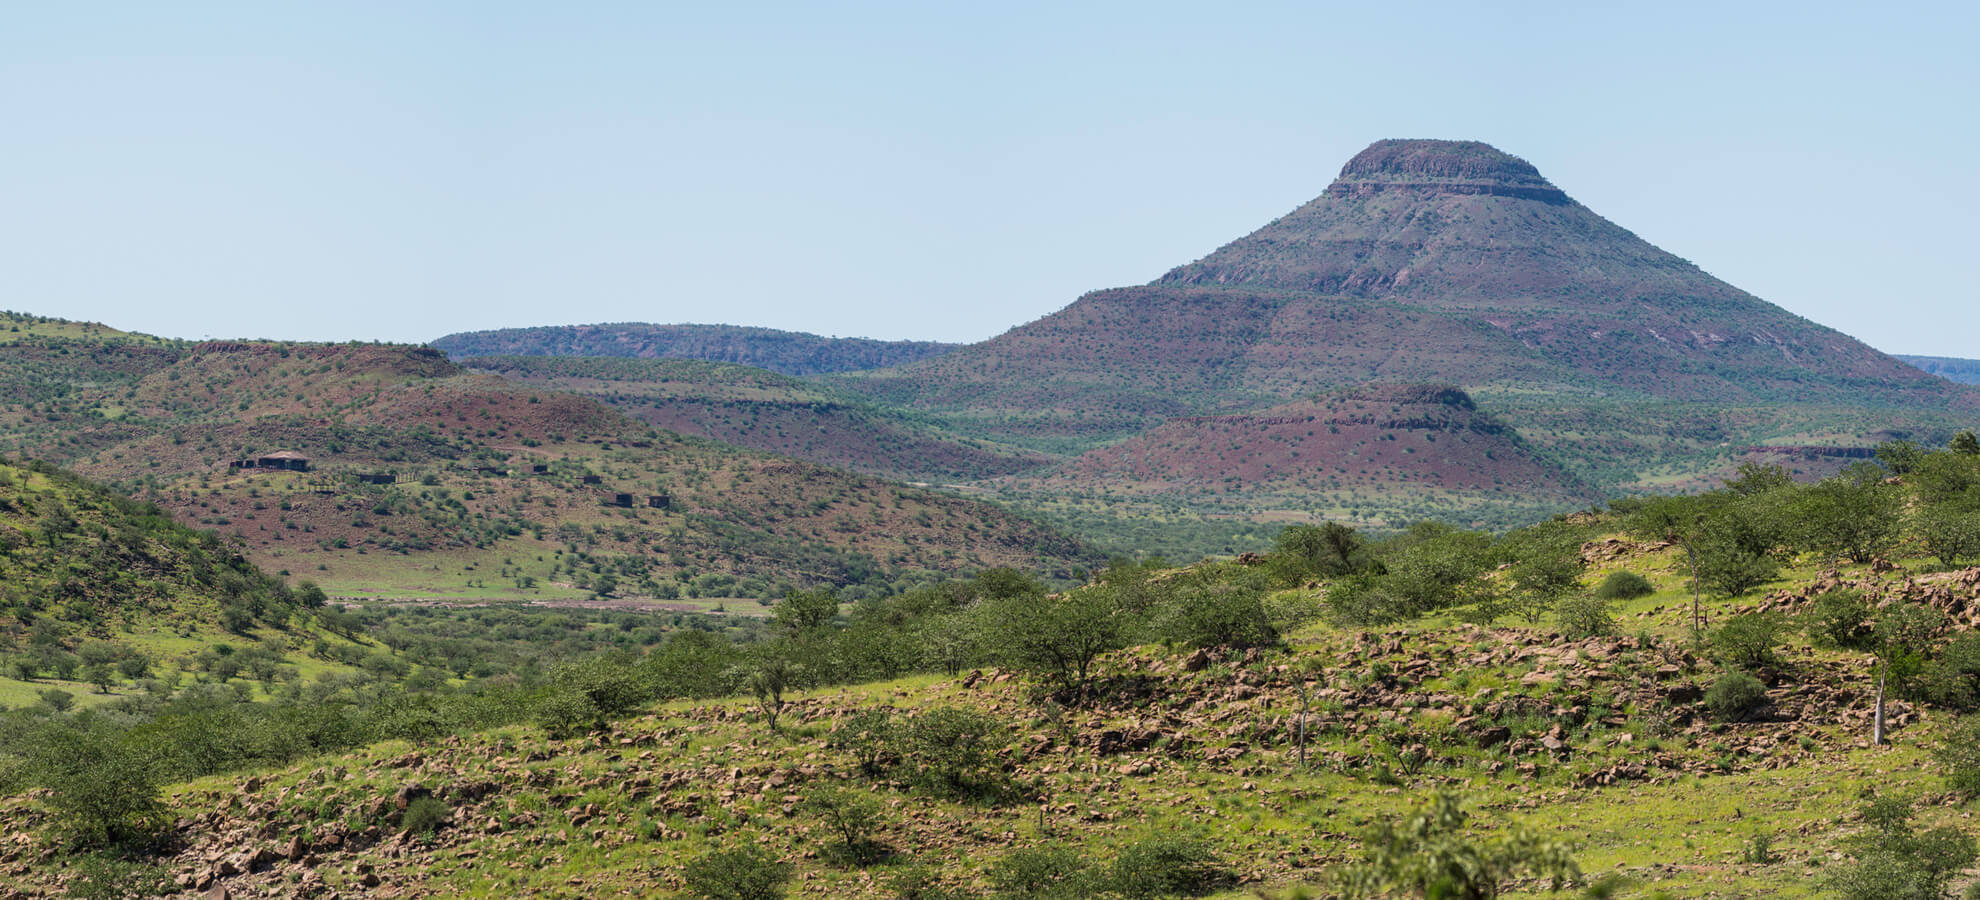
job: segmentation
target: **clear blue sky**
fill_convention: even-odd
[[[1482,139],[1523,157],[1593,210],[1757,295],[1891,351],[1980,357],[1980,172],[1980,15],[1971,4],[1675,3],[1638,4],[1322,3],[272,3],[17,3],[0,18],[0,306],[173,336],[423,340],[463,329],[606,321],[715,321],[888,338],[982,339],[1062,307],[1087,290],[1145,282],[1316,196],[1353,152],[1384,136]]]

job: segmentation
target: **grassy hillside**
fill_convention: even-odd
[[[141,882],[232,894],[393,892],[400,896],[725,896],[717,888],[753,878],[797,897],[1298,897],[1387,877],[1396,896],[1418,896],[1407,877],[1430,849],[1387,830],[1452,795],[1470,818],[1461,828],[1426,827],[1442,851],[1510,861],[1574,860],[1573,883],[1616,897],[1816,897],[1851,883],[1867,898],[1931,867],[1912,838],[1930,833],[1958,889],[1972,860],[1971,737],[1957,716],[1974,706],[1980,571],[1932,565],[1909,528],[1884,547],[1900,565],[1848,563],[1807,529],[1832,488],[1793,488],[1769,473],[1752,473],[1715,496],[1677,503],[1714,521],[1762,508],[1805,508],[1766,556],[1781,568],[1758,583],[1693,602],[1688,554],[1658,535],[1691,521],[1655,506],[1557,522],[1497,539],[1445,528],[1369,545],[1343,530],[1294,531],[1267,557],[1194,567],[1115,566],[1085,588],[1050,597],[1012,572],[841,611],[829,596],[787,600],[769,639],[726,651],[704,641],[672,640],[642,657],[564,670],[528,701],[529,722],[436,729],[432,734],[168,783],[152,816],[181,823],[171,844],[81,853],[63,783],[0,803],[13,842],[0,855],[0,872],[26,892]],[[1887,742],[1870,743],[1881,657],[1860,643],[1898,621],[1913,662],[1884,703]],[[1878,481],[1865,489],[1930,508],[1973,500],[1942,477],[1972,462],[1937,459],[1901,488]],[[677,700],[713,659],[738,672],[735,699]],[[1507,897],[1544,895],[1542,879],[1511,865],[1487,885]],[[931,674],[870,678],[885,661]],[[1446,598],[1405,609],[1393,605],[1425,589]],[[16,729],[50,713],[9,716]],[[1517,600],[1552,591],[1544,607]]]
[[[1044,528],[973,501],[655,430],[589,398],[464,371],[430,348],[216,341],[197,345],[37,336],[34,353],[6,355],[0,385],[17,400],[0,405],[0,443],[8,452],[55,461],[159,504],[183,520],[241,541],[249,557],[269,568],[318,579],[333,593],[359,595],[567,597],[617,593],[659,599],[778,596],[789,586],[867,584],[880,589],[937,573],[1040,563],[1062,572],[1090,558],[1086,549]],[[309,457],[308,472],[232,466],[280,450]],[[68,366],[77,357],[93,360],[88,370]]]
[[[882,341],[864,338],[840,338],[746,326],[687,324],[611,323],[607,324],[504,329],[446,335],[430,343],[456,358],[488,356],[558,356],[657,359],[689,359],[740,364],[790,375],[804,375],[878,368],[938,356],[954,349],[956,345],[927,341]]]

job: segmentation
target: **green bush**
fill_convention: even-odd
[[[1154,900],[1158,898],[1195,896],[1206,893],[1227,882],[1232,874],[1220,862],[1207,842],[1192,837],[1166,836],[1137,841],[1122,848],[1111,869],[1108,888],[1130,900]]]
[[[888,884],[896,900],[974,900],[978,895],[966,888],[947,885],[940,882],[931,870],[923,866],[917,865],[902,870]]]
[[[987,874],[996,900],[1084,900],[1097,892],[1083,856],[1072,847],[1050,846],[1012,850],[990,865]]]
[[[1875,645],[1875,634],[1871,618],[1873,611],[1870,603],[1857,590],[1834,590],[1817,597],[1799,617],[1811,640],[1819,646],[1839,649],[1866,650]]]
[[[1714,657],[1724,666],[1750,670],[1755,670],[1776,664],[1778,660],[1775,651],[1780,642],[1780,623],[1778,618],[1770,614],[1758,613],[1747,613],[1730,618],[1711,635],[1710,641]]]
[[[1933,753],[1943,768],[1948,788],[1964,796],[1980,795],[1980,717],[1968,717],[1949,729]]]
[[[1572,639],[1578,639],[1612,634],[1615,629],[1615,621],[1611,611],[1611,601],[1595,595],[1579,595],[1560,599],[1555,606],[1556,620],[1562,632]]]
[[[1905,801],[1883,797],[1868,804],[1862,812],[1867,831],[1852,837],[1847,843],[1857,860],[1839,867],[1826,878],[1827,886],[1844,900],[1942,900],[1949,882],[1978,857],[1974,838],[1949,825],[1918,833],[1912,825],[1912,805]]]
[[[1719,718],[1730,721],[1746,718],[1766,705],[1765,686],[1755,677],[1745,672],[1736,670],[1726,672],[1717,678],[1705,694],[1704,701],[1708,708]]]
[[[58,827],[79,844],[89,846],[139,842],[155,833],[161,811],[159,779],[149,759],[105,728],[83,728],[63,722],[49,723],[33,735],[26,753],[33,779],[51,791],[47,803]]]
[[[976,711],[938,706],[907,719],[896,729],[895,752],[909,782],[939,796],[999,800],[1011,787],[994,754],[994,739],[1004,734],[1000,721]]]
[[[852,755],[860,771],[869,776],[880,776],[892,762],[897,761],[895,744],[896,738],[893,714],[888,709],[869,709],[860,712],[842,721],[827,737],[827,747]]]
[[[709,852],[689,862],[684,868],[682,874],[689,891],[695,895],[713,900],[779,900],[784,896],[786,884],[790,876],[790,866],[751,844],[732,849]]]
[[[1618,571],[1610,574],[1594,589],[1595,597],[1608,600],[1626,600],[1649,595],[1655,593],[1655,588],[1648,579],[1641,575],[1630,571]]]
[[[453,809],[445,802],[436,797],[428,795],[412,798],[400,818],[400,827],[405,833],[417,835],[430,835],[452,818]]]
[[[125,900],[132,897],[164,896],[177,890],[168,872],[160,867],[110,853],[96,853],[79,856],[74,863],[75,876],[68,886],[68,895],[79,900]]]
[[[812,792],[804,800],[801,808],[820,819],[834,838],[825,848],[822,855],[847,865],[862,866],[879,860],[888,849],[873,836],[881,822],[881,806],[875,798],[839,787],[829,787]]]

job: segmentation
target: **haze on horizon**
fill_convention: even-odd
[[[1971,253],[1980,179],[1963,154],[1980,134],[1970,115],[1980,11],[1966,5],[1665,4],[1646,14],[1551,4],[1516,13],[1448,2],[1331,9],[1285,4],[932,7],[924,4],[764,5],[436,3],[280,7],[243,3],[24,6],[0,35],[0,108],[12,138],[0,147],[0,306],[172,336],[423,341],[459,330],[612,321],[719,322],[882,338],[976,341],[1061,308],[1085,291],[1150,281],[1316,196],[1354,152],[1383,137],[1475,138],[1533,162],[1550,181],[1602,215],[1755,295],[1891,352],[1980,357],[1980,254]]]

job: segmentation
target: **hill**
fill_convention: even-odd
[[[1896,358],[1923,371],[1963,384],[1980,384],[1980,360],[1974,360],[1946,357],[1897,355]]]
[[[1079,453],[1138,434],[1169,418],[1247,412],[1373,381],[1456,384],[1528,439],[1536,450],[1604,489],[1644,489],[1730,467],[1732,445],[1857,442],[1868,432],[1887,427],[1940,437],[1980,409],[1975,393],[1934,378],[1841,334],[1762,301],[1649,244],[1575,201],[1522,160],[1472,141],[1382,141],[1353,157],[1321,195],[1272,223],[1146,285],[1091,292],[1057,313],[938,358],[834,378],[850,390],[938,417],[962,433],[1058,453]]]
[[[882,341],[864,338],[840,338],[746,326],[689,324],[610,323],[591,325],[520,328],[451,334],[430,342],[455,358],[486,356],[561,356],[694,359],[751,366],[789,375],[807,375],[873,369],[941,356],[957,345],[926,341]]]
[[[501,375],[509,380],[592,397],[653,427],[880,476],[912,481],[951,482],[996,477],[1036,467],[1049,459],[1041,455],[948,436],[903,414],[792,377],[746,366],[692,360],[490,356],[462,361],[470,370]]]
[[[266,568],[314,576],[333,592],[425,596],[578,596],[619,593],[664,600],[776,596],[792,585],[864,583],[875,588],[936,573],[1059,559],[1063,571],[1088,551],[1047,529],[973,501],[652,429],[592,399],[465,371],[429,347],[241,342],[166,345],[39,336],[29,349],[0,358],[0,395],[22,398],[0,408],[0,443],[8,451],[65,465],[164,507],[184,522],[220,530]],[[258,464],[277,452],[303,457],[306,471]]]
[[[1300,509],[1315,517],[1359,521],[1378,527],[1397,528],[1420,519],[1470,520],[1482,513],[1502,525],[1513,517],[1540,518],[1538,511],[1599,501],[1599,493],[1552,464],[1536,458],[1514,431],[1482,411],[1461,390],[1437,385],[1370,385],[1319,398],[1232,415],[1175,417],[1147,433],[1083,454],[1044,474],[1013,479],[1020,490],[1065,494],[1094,491],[1122,498],[1171,498],[1202,506],[1252,507],[1257,512]]]
[[[566,665],[530,692],[488,683],[509,716],[481,728],[435,722],[386,742],[270,757],[174,781],[147,812],[177,839],[121,854],[75,846],[74,776],[0,800],[0,878],[28,897],[148,883],[209,895],[573,896],[711,894],[718,883],[784,884],[792,897],[1271,897],[1337,891],[1362,866],[1428,864],[1432,853],[1498,862],[1464,870],[1486,884],[1471,896],[1544,897],[1546,873],[1510,871],[1548,847],[1601,896],[1802,897],[1847,875],[1921,871],[1938,861],[1952,888],[1969,879],[1970,799],[1954,776],[1974,768],[1956,713],[1972,704],[1974,628],[1980,570],[1799,569],[1765,596],[1710,600],[1711,641],[1694,644],[1683,552],[1615,533],[1608,518],[1563,531],[1578,581],[1634,572],[1647,582],[1591,633],[1563,613],[1551,626],[1471,623],[1432,613],[1382,625],[1345,624],[1331,584],[1274,579],[1281,557],[1168,570],[1113,568],[1098,582],[1058,596],[983,578],[726,651],[704,638],[673,640],[643,655]],[[983,641],[974,657],[925,644],[927,674],[709,698],[681,686],[718,663],[763,674],[784,654],[812,651],[825,667],[853,666],[923,630]],[[1931,688],[1916,699],[1886,698],[1886,742],[1868,740],[1880,671],[1871,656],[1803,635],[1850,634],[1849,611],[1931,625],[1918,635]],[[0,743],[0,763],[72,729],[95,728],[95,745],[165,753],[213,744],[135,705],[95,720],[32,710],[0,718],[28,741]],[[1379,547],[1393,579],[1408,579],[1413,546],[1447,573],[1466,538],[1445,533]],[[1095,637],[1101,642],[1079,671],[1024,648]],[[1446,795],[1463,814],[1427,820],[1420,844],[1396,826],[1437,809]],[[1460,580],[1500,585],[1508,575],[1480,559],[1461,564]],[[1000,631],[923,629],[957,620],[1007,625]],[[320,719],[299,715],[283,727],[308,732]]]

